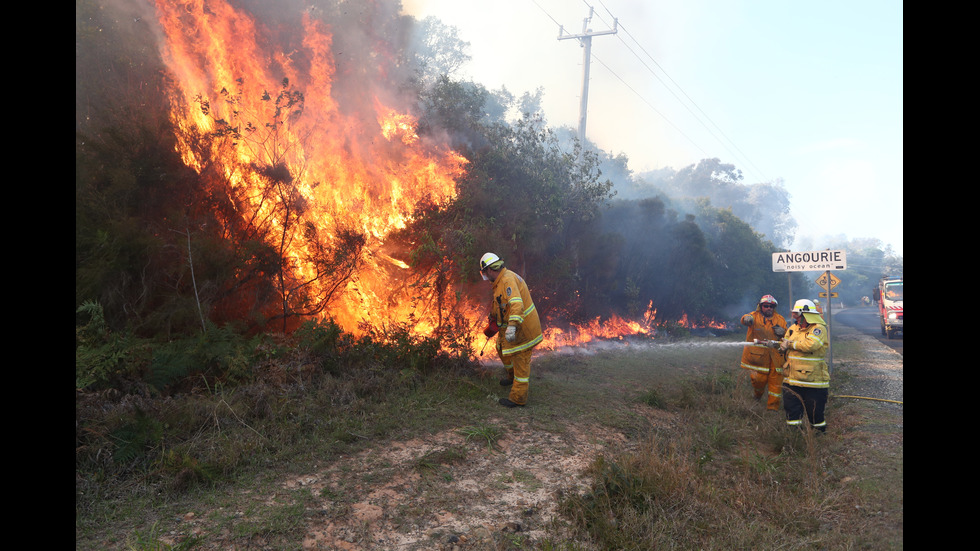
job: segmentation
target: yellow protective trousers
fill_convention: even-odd
[[[781,370],[775,366],[771,366],[768,373],[758,371],[754,368],[750,370],[750,376],[756,399],[760,399],[765,395],[766,397],[768,410],[779,410],[782,396],[782,392],[783,376]]]
[[[532,349],[543,341],[543,334],[539,316],[526,283],[519,275],[505,267],[493,282],[493,301],[491,308],[500,330],[497,336],[497,352],[508,374],[513,380],[509,398],[514,404],[527,405]],[[505,341],[505,333],[508,325],[516,326],[516,333],[514,342]]]
[[[522,351],[505,355],[502,350],[500,342],[498,342],[497,347],[498,354],[507,372],[508,377],[513,380],[509,396],[509,400],[515,404],[526,405],[528,399],[530,372],[531,358],[533,351],[533,347]]]
[[[760,399],[766,394],[767,410],[779,410],[781,405],[783,374],[783,358],[780,352],[772,348],[758,344],[747,344],[743,350],[740,366],[744,369],[748,370],[756,399]],[[746,342],[778,340],[775,333],[775,327],[786,328],[785,318],[778,313],[774,313],[771,317],[765,317],[757,307],[757,311],[751,312],[753,319],[753,324],[747,328]]]

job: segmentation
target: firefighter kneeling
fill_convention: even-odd
[[[803,426],[804,415],[812,427],[821,432],[826,432],[825,409],[829,392],[830,374],[825,358],[829,343],[830,336],[825,323],[813,302],[802,298],[793,305],[792,314],[795,323],[789,329],[779,348],[788,355],[783,368],[783,401],[788,426]]]

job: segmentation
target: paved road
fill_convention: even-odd
[[[854,354],[854,348],[834,348],[839,352],[834,354],[833,361],[836,366],[845,366],[851,377],[845,378],[839,386],[832,384],[832,394],[864,397],[877,401],[883,406],[901,408],[900,404],[903,400],[903,369],[902,338],[888,339],[882,336],[876,310],[872,307],[857,307],[833,312],[831,333],[838,342],[854,339],[865,340],[868,346],[860,347],[860,353]],[[851,356],[841,356],[840,350],[846,351],[851,350]],[[881,401],[896,401],[896,404]]]
[[[864,334],[875,337],[878,341],[903,355],[904,336],[900,335],[891,339],[881,335],[881,328],[877,313],[877,309],[873,306],[846,308],[842,310],[833,310],[831,324],[840,323],[856,329]]]

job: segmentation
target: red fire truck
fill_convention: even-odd
[[[903,323],[903,277],[882,277],[873,291],[873,301],[877,303],[881,325],[882,335],[891,339],[895,333],[901,333],[904,338]]]

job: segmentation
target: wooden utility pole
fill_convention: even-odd
[[[614,26],[612,30],[594,32],[587,27],[594,13],[594,9],[591,5],[589,15],[583,22],[583,29],[581,34],[573,35],[564,35],[564,31],[563,26],[560,26],[558,40],[574,39],[578,39],[584,50],[583,75],[578,135],[581,145],[585,143],[589,83],[590,73],[591,49],[592,37],[601,35],[616,34],[618,25],[618,18],[614,20]]]

